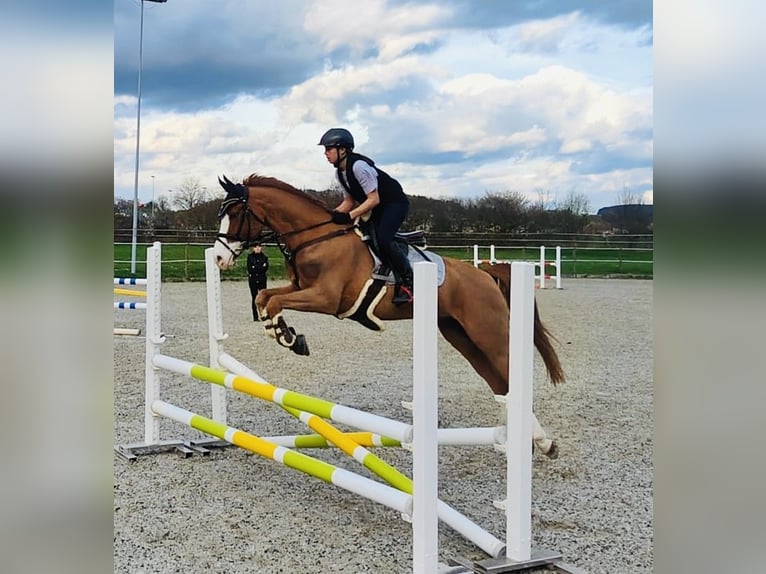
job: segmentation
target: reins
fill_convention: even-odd
[[[239,255],[222,239],[240,242],[242,246],[240,253],[246,250],[253,244],[263,242],[267,240],[274,240],[286,260],[291,266],[297,277],[297,269],[295,265],[295,259],[298,253],[309,246],[344,235],[353,230],[356,226],[352,225],[309,240],[291,250],[284,239],[333,223],[332,218],[300,229],[290,231],[280,234],[273,230],[267,233],[260,233],[254,240],[247,239],[250,235],[250,217],[254,218],[263,227],[271,228],[266,219],[259,217],[250,207],[248,201],[248,194],[244,192],[242,196],[223,200],[218,215],[219,219],[223,217],[234,204],[245,203],[245,212],[239,227],[235,233],[216,233],[216,241],[221,243],[236,259]],[[241,234],[246,224],[246,234]]]

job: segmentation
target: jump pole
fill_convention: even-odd
[[[509,321],[509,388],[506,396],[507,432],[507,488],[505,504],[506,520],[506,557],[517,562],[531,559],[531,513],[532,459],[530,447],[532,440],[532,397],[534,352],[533,337],[534,313],[534,265],[515,261],[511,265],[511,288],[510,305],[518,319]]]
[[[120,328],[114,327],[114,335],[131,336],[140,336],[140,329],[136,328]]]
[[[178,451],[187,456],[194,453],[206,454],[209,450],[205,446],[218,446],[221,442],[201,441],[191,441],[180,439],[162,439],[160,432],[160,418],[152,409],[153,402],[161,399],[161,377],[158,369],[154,364],[154,357],[160,355],[160,350],[166,339],[161,328],[162,302],[161,289],[161,242],[155,242],[147,250],[146,256],[147,278],[135,279],[136,283],[146,285],[146,302],[142,303],[146,310],[145,341],[145,359],[144,382],[145,391],[144,410],[144,433],[143,442],[116,445],[115,450],[121,457],[131,460],[142,454],[151,454],[173,450]],[[221,423],[225,423],[226,410],[225,397],[222,389],[212,388],[213,416]],[[126,283],[127,279],[115,278],[115,285],[119,281]]]
[[[412,515],[412,497],[406,493],[329,464],[309,456],[275,444],[253,435],[162,401],[157,400],[152,403],[153,412],[158,416],[166,417],[211,435],[266,458],[272,459],[285,465],[345,489],[398,511],[404,515]]]
[[[206,278],[206,296],[208,320],[209,363],[212,368],[222,368],[219,362],[219,358],[223,351],[223,342],[228,338],[228,334],[224,333],[223,321],[220,271],[214,261],[213,249],[209,248],[205,250]],[[227,401],[225,389],[213,385],[211,390],[212,396],[212,415],[214,420],[225,423],[227,419]]]
[[[146,310],[147,302],[114,301],[114,309]],[[146,285],[146,278],[114,278],[114,285]],[[140,335],[140,329],[130,328],[124,328],[114,327],[114,335],[132,336],[136,336]],[[141,297],[146,295],[145,291],[135,291],[123,289],[118,290],[115,287],[114,294],[129,294],[127,295],[140,294]]]
[[[114,288],[113,290],[115,295],[124,295],[142,297],[146,297],[146,292],[141,290],[137,290],[121,288]]]
[[[146,295],[145,362],[145,394],[144,417],[145,421],[144,438],[144,445],[157,445],[160,441],[160,419],[154,413],[152,409],[152,402],[160,399],[160,378],[157,370],[153,365],[153,358],[159,352],[159,348],[166,340],[161,331],[161,246],[160,242],[154,242],[152,247],[147,248],[146,257]]]
[[[555,279],[556,285],[556,289],[561,289],[561,247],[556,245],[555,252],[555,260],[546,262],[545,256],[546,250],[545,245],[540,245],[540,258],[539,262],[540,274],[535,277],[539,280],[539,287],[544,290],[546,279]],[[552,276],[546,273],[546,266],[550,266],[555,268],[555,274]]]
[[[147,309],[147,302],[134,302],[118,301],[114,301],[114,309],[139,309],[143,310]]]
[[[413,267],[417,296],[413,302],[413,483],[414,490],[413,505],[413,572],[436,573],[438,568],[438,461],[437,432],[438,424],[437,339],[437,313],[438,301],[436,264],[428,262],[416,262]]]
[[[283,398],[283,393],[290,393],[284,405],[310,412],[339,423],[345,424],[380,437],[382,444],[368,446],[400,446],[400,443],[412,443],[413,431],[412,425],[307,395],[300,395],[301,399],[294,396],[298,394],[282,388],[272,387],[277,389],[278,396]],[[438,445],[460,445],[467,446],[499,444],[505,442],[506,431],[505,426],[499,427],[481,427],[461,429],[438,429]],[[259,382],[271,386],[259,375],[224,351],[217,359],[225,370],[255,382]],[[298,439],[302,437],[269,437],[274,441]],[[295,406],[298,400],[303,400],[302,406]]]
[[[499,445],[498,450],[503,450],[506,457],[506,499],[495,502],[495,506],[505,511],[506,525],[506,548],[504,557],[474,562],[479,571],[500,573],[524,571],[545,566],[562,573],[583,574],[580,570],[561,561],[561,553],[538,549],[532,552],[531,511],[532,473],[532,453],[530,447],[532,436],[532,424],[534,349],[533,338],[535,283],[535,264],[531,262],[511,262],[511,280],[510,306],[514,311],[509,318],[509,389],[507,395],[495,397],[505,405],[506,415],[507,440],[504,445]]]
[[[222,384],[228,388],[267,400],[269,395],[276,387],[267,383],[256,373],[224,353],[222,360],[230,373],[215,373],[188,362],[162,357],[158,359],[163,367],[178,373],[188,375],[203,381],[215,384]],[[437,516],[448,525],[491,556],[498,557],[504,552],[504,543],[460,513],[443,502],[437,500],[436,511],[425,516]],[[396,474],[399,483],[410,480],[394,469],[384,473],[378,472],[375,466],[365,464],[368,469],[387,481],[392,474]],[[419,457],[418,452],[430,450],[430,446],[421,447],[415,444],[416,432],[413,427],[413,440],[411,441],[413,453],[413,470],[415,460]],[[370,453],[361,450],[351,456],[364,464],[364,457],[369,457]],[[418,492],[418,486],[409,484],[404,492]],[[286,437],[275,437],[270,439],[278,443]],[[435,355],[431,355],[422,360],[428,361],[435,360]],[[417,421],[420,414],[413,412],[413,420]],[[345,437],[349,437],[354,433],[339,433]],[[328,435],[323,435],[324,439],[332,443]],[[425,404],[436,405],[436,399]],[[235,382],[234,375],[241,379]],[[396,422],[389,419],[382,419],[389,422]],[[290,403],[298,399],[290,398]],[[434,321],[432,329],[436,329]],[[351,454],[347,448],[347,454]],[[430,372],[436,373],[435,369]]]

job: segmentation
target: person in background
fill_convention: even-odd
[[[269,261],[267,255],[262,252],[261,244],[257,243],[252,246],[251,253],[248,254],[247,261],[247,270],[250,293],[251,293],[251,304],[253,319],[255,321],[260,321],[256,307],[255,300],[259,291],[267,287],[267,273],[269,265]]]
[[[322,136],[318,145],[324,146],[326,159],[336,168],[336,176],[344,191],[343,200],[332,213],[333,223],[346,224],[371,211],[371,221],[375,228],[378,244],[394,273],[396,284],[392,301],[396,304],[411,303],[413,299],[413,272],[406,253],[398,247],[394,240],[394,236],[407,216],[409,209],[409,201],[398,181],[376,166],[373,160],[361,154],[353,153],[354,141],[352,134],[344,128],[332,128]]]

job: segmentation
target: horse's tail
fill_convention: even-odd
[[[552,342],[555,338],[540,320],[537,303],[535,299],[534,304],[534,316],[533,337],[534,345],[542,358],[549,378],[554,385],[565,382],[565,375],[557,354]],[[510,304],[510,281],[511,265],[507,263],[492,264],[480,263],[479,268],[491,276],[500,289],[507,303]]]

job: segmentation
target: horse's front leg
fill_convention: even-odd
[[[290,283],[280,287],[264,289],[259,292],[255,300],[256,308],[260,319],[264,320],[267,319],[265,309],[270,298],[275,295],[282,295],[294,292],[298,289],[294,284]],[[269,331],[269,335],[273,337],[273,332]]]
[[[298,311],[331,314],[336,313],[338,305],[337,297],[325,295],[325,290],[318,288],[311,288],[303,290],[292,290],[279,293],[272,293],[265,304],[262,315],[268,333],[276,339],[279,344],[288,348],[299,355],[309,355],[309,349],[304,335],[296,333],[295,329],[288,325],[283,315],[283,310],[288,309]]]

